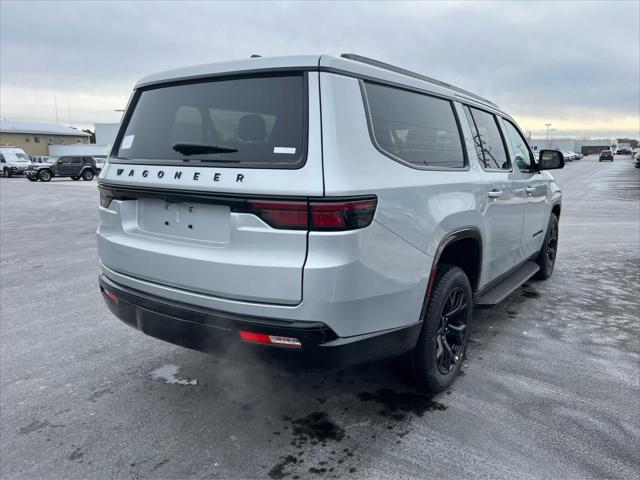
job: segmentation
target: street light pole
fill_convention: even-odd
[[[547,133],[546,138],[547,144],[547,148],[550,148],[549,137],[549,129],[552,124],[550,123],[546,123],[545,125],[547,128]]]

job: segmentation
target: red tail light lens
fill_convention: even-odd
[[[256,215],[273,228],[282,229],[291,229],[319,231],[333,231],[350,230],[367,227],[372,222],[377,204],[376,197],[366,197],[366,198],[331,200],[291,201],[277,201],[249,200],[246,212]]]
[[[108,188],[103,186],[99,186],[100,201],[100,205],[105,208],[108,208],[113,198],[113,192],[112,190]]]
[[[364,199],[350,199],[342,201],[314,201],[310,202],[310,230],[321,231],[352,230],[367,227],[372,222],[375,212],[377,201],[374,197]]]
[[[306,201],[272,201],[250,200],[248,213],[252,213],[258,216],[266,223],[274,228],[283,229],[307,229],[308,225],[308,209]]]

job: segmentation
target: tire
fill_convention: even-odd
[[[552,276],[555,263],[557,252],[559,233],[559,222],[558,217],[553,213],[550,218],[549,223],[543,244],[536,261],[540,268],[540,270],[536,273],[535,278],[541,280],[545,280]]]
[[[93,171],[89,169],[87,169],[83,171],[81,176],[83,180],[87,181],[91,181],[93,179],[94,175]]]
[[[71,179],[75,181],[81,180],[80,179],[80,177],[78,176],[72,176]]]
[[[51,180],[52,176],[51,172],[48,170],[43,170],[38,174],[38,178],[39,180],[44,182],[48,182]]]
[[[12,173],[10,168],[5,167],[3,171],[4,171],[4,175],[9,178],[13,177],[12,176]]]
[[[409,377],[417,388],[428,392],[437,393],[448,388],[457,377],[463,362],[469,340],[473,306],[473,300],[470,282],[462,269],[454,265],[442,264],[438,268],[431,295],[422,318],[423,326],[415,349],[404,359],[405,377]]]

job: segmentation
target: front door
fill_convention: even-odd
[[[485,111],[464,106],[464,110],[471,128],[477,156],[483,171],[479,177],[484,201],[483,214],[484,218],[483,275],[480,281],[481,288],[511,270],[518,262],[523,225],[524,209],[523,199],[518,196],[514,188],[514,180],[518,174],[513,168],[505,147],[505,143],[495,115]]]
[[[67,176],[72,174],[72,168],[71,161],[72,157],[65,156],[60,158],[56,166],[56,173],[61,176]]]
[[[523,199],[525,207],[525,215],[521,246],[520,259],[523,260],[538,252],[541,248],[549,221],[549,206],[547,202],[547,197],[549,182],[544,175],[539,172],[536,166],[534,157],[525,139],[517,127],[507,119],[503,119],[502,123],[509,148],[516,167],[517,176],[514,180],[514,190],[517,196]]]

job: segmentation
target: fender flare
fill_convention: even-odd
[[[447,246],[459,240],[469,238],[476,240],[478,244],[479,252],[476,268],[478,273],[478,281],[482,271],[483,245],[482,240],[482,236],[478,228],[474,227],[466,227],[446,234],[440,241],[433,259],[432,266],[425,296],[425,300],[429,300],[437,272],[437,267],[440,261],[440,257]]]

